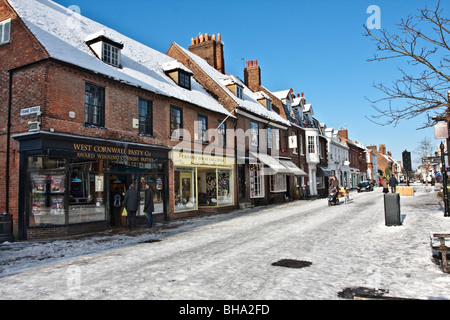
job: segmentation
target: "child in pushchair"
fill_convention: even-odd
[[[330,190],[328,198],[328,204],[329,206],[333,205],[337,205],[338,203],[338,191],[335,189],[331,189],[333,190]]]

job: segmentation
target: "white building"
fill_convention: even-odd
[[[350,182],[349,151],[348,153],[349,147],[339,141],[337,132],[335,132],[333,128],[325,128],[325,134],[327,139],[328,147],[328,167],[338,179],[339,185],[345,188],[350,188]]]

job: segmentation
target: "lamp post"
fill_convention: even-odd
[[[444,213],[444,217],[448,217],[449,215],[448,195],[447,184],[447,174],[445,162],[445,147],[443,141],[440,145],[441,155],[441,162],[442,164],[441,173],[443,180],[443,196],[445,212]],[[448,139],[447,142],[448,144]]]

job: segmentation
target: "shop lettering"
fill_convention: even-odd
[[[145,150],[131,149],[117,147],[113,147],[96,145],[84,144],[80,144],[74,143],[73,147],[76,152],[77,158],[89,159],[106,160],[110,160],[124,162],[124,161],[137,162],[150,162],[153,160],[151,152]]]

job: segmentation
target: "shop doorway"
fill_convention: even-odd
[[[109,176],[110,188],[110,198],[109,196],[110,202],[110,211],[109,209],[110,215],[109,224],[112,226],[120,226],[123,224],[122,220],[121,215],[123,208],[123,201],[127,186],[127,181],[130,179],[127,174],[112,174]]]

